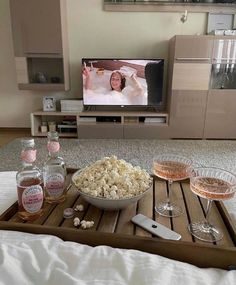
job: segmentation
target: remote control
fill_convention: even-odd
[[[141,214],[138,214],[131,219],[132,222],[139,226],[155,235],[160,237],[164,239],[176,240],[180,240],[181,239],[181,235],[160,224],[153,220]]]

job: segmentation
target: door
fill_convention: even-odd
[[[207,138],[236,139],[236,113],[235,109],[236,103],[236,90],[210,90],[209,92],[207,105],[205,125],[204,133],[204,137]]]
[[[198,91],[176,90],[172,92],[171,105],[169,126],[170,128],[170,138],[202,138],[203,136],[205,112],[207,99],[207,91]]]
[[[219,40],[214,40],[213,55],[213,63],[220,63],[225,62],[231,64],[235,64],[236,62],[236,40],[234,39],[217,39]]]

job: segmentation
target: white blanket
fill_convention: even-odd
[[[6,210],[16,201],[17,201],[16,179],[16,172],[14,171],[6,171],[4,172],[0,172],[0,215]]]
[[[150,285],[167,284],[192,284],[211,285],[222,284],[236,284],[236,271],[226,271],[218,269],[200,269],[194,266],[162,257],[134,250],[117,249],[105,246],[92,247],[72,242],[65,242],[54,236],[25,234],[18,232],[0,231],[0,284],[18,284],[36,285],[38,284],[49,285],[72,284],[80,285],[87,284],[97,284],[122,285],[126,284],[141,285],[146,284]]]

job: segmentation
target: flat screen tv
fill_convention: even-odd
[[[163,89],[164,65],[164,59],[109,59],[87,58],[82,58],[82,65],[83,89],[83,98],[84,106],[119,106],[123,107],[130,106],[134,107],[139,106],[155,107],[158,108],[163,107],[164,102]]]

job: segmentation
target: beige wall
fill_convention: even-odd
[[[55,95],[58,100],[62,98],[73,98],[81,96],[80,62],[82,57],[134,57],[132,58],[144,57],[149,58],[154,57],[158,57],[167,59],[168,53],[168,40],[176,34],[204,34],[206,30],[207,13],[190,13],[187,20],[184,24],[180,21],[181,13],[135,12],[131,13],[127,12],[104,12],[102,6],[103,0],[67,0],[68,15],[69,52],[70,60],[71,82],[71,92],[66,92],[54,93],[44,92],[20,91],[17,89],[10,21],[9,0],[1,0],[0,3],[0,127],[30,127],[30,113],[35,110],[42,108],[42,99],[44,95]]]

